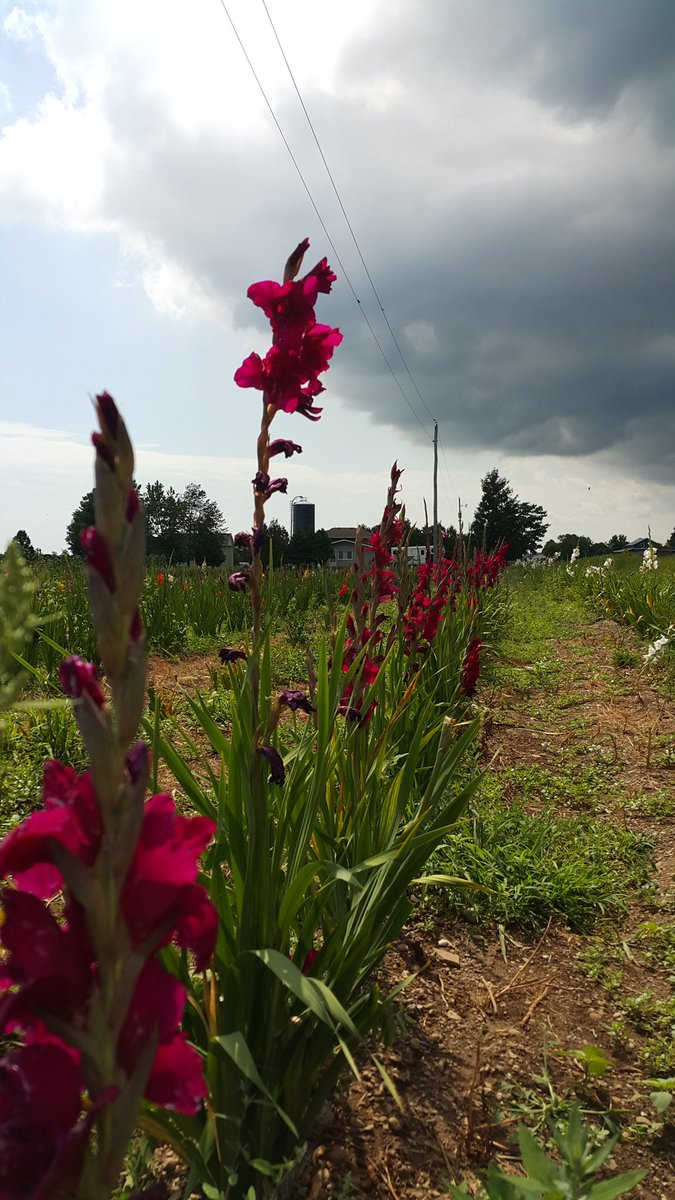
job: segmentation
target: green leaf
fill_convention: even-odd
[[[639,1169],[624,1173],[612,1179],[594,1185],[589,1196],[589,1200],[612,1200],[632,1190],[648,1173],[644,1170]]]
[[[656,1091],[650,1093],[650,1099],[653,1105],[659,1114],[664,1112],[673,1102],[673,1094],[667,1091]]]
[[[546,1187],[550,1186],[555,1176],[555,1164],[544,1152],[529,1130],[523,1126],[519,1126],[518,1133],[518,1139],[520,1151],[524,1166],[529,1175]]]
[[[299,1137],[297,1129],[292,1120],[276,1102],[261,1078],[243,1034],[239,1031],[224,1035],[220,1035],[213,1039],[232,1060],[244,1076],[268,1099],[284,1122],[295,1136]]]

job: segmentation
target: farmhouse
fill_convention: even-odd
[[[331,567],[346,567],[351,565],[355,558],[357,527],[331,527],[327,532],[332,548],[332,553],[327,565]],[[369,564],[374,558],[374,552],[366,545],[372,531],[364,526],[363,530],[364,552],[364,561]]]

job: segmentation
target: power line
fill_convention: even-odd
[[[406,372],[419,399],[432,422],[436,421],[425,400],[411,372],[398,340],[389,320],[345,207],[340,193],[292,70],[265,0],[260,0],[265,12],[309,127],[355,247],[382,315]]]
[[[349,276],[303,174],[299,164],[285,135],[271,103],[240,36],[224,0],[218,0],[227,18],[236,39],[289,155],[318,220],[333,252],[337,263],[374,341],[398,389],[413,415],[427,437],[432,440],[428,430],[404,390],[379,340],[356,292]]]

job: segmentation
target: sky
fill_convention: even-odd
[[[326,377],[321,421],[279,413],[273,431],[304,446],[285,466],[289,496],[274,496],[267,513],[288,526],[290,498],[301,495],[315,503],[318,528],[378,521],[393,460],[404,466],[402,498],[414,523],[432,506],[432,420],[439,422],[439,518],[446,524],[471,520],[483,476],[495,466],[522,499],[545,506],[552,536],[570,531],[602,540],[617,532],[666,540],[675,525],[675,9],[674,0],[293,0],[0,0],[0,548],[20,528],[45,552],[62,550],[69,517],[92,484],[92,395],[106,388],[115,397],[136,446],[138,482],[199,483],[218,504],[232,533],[250,525],[260,396],[233,384],[233,373],[247,355],[270,344],[265,318],[245,297],[250,282],[281,277],[286,256],[305,235],[312,242],[305,267],[326,255],[338,277],[331,296],[320,296],[316,316],[345,334]]]

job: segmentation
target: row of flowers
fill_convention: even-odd
[[[246,646],[222,648],[223,686],[232,691],[232,729],[219,729],[197,697],[189,702],[209,745],[202,764],[181,756],[176,741],[156,726],[152,749],[137,736],[145,710],[146,634],[139,608],[144,585],[144,518],[133,480],[133,450],[122,418],[107,392],[97,397],[95,524],[82,535],[101,673],[79,656],[61,663],[60,683],[72,702],[90,763],[83,775],[56,761],[46,763],[42,805],[0,845],[1,904],[0,1033],[15,1039],[15,1047],[0,1063],[0,1195],[9,1200],[45,1200],[66,1194],[81,1200],[103,1200],[113,1192],[141,1105],[155,1137],[163,1134],[191,1165],[188,1187],[202,1185],[220,1199],[268,1195],[283,1174],[329,1090],[383,1006],[372,974],[410,912],[409,889],[424,879],[424,864],[461,812],[471,792],[464,761],[477,731],[469,707],[479,679],[485,620],[506,553],[411,568],[397,551],[404,539],[399,466],[394,465],[381,525],[369,538],[375,561],[367,566],[361,544],[335,627],[308,662],[307,686],[273,691],[263,604],[266,505],[288,482],[270,475],[270,461],[300,452],[295,441],[271,438],[271,424],[280,411],[319,420],[320,381],[342,334],[316,321],[314,306],[336,279],[324,259],[299,279],[306,240],[289,257],[282,282],[262,281],[248,292],[272,324],[272,345],[266,356],[250,355],[235,374],[237,384],[263,393],[251,530],[237,534],[237,546],[251,561],[229,579],[229,588],[250,600],[253,630]],[[182,816],[168,792],[146,798],[152,754],[161,755],[198,815]]]

